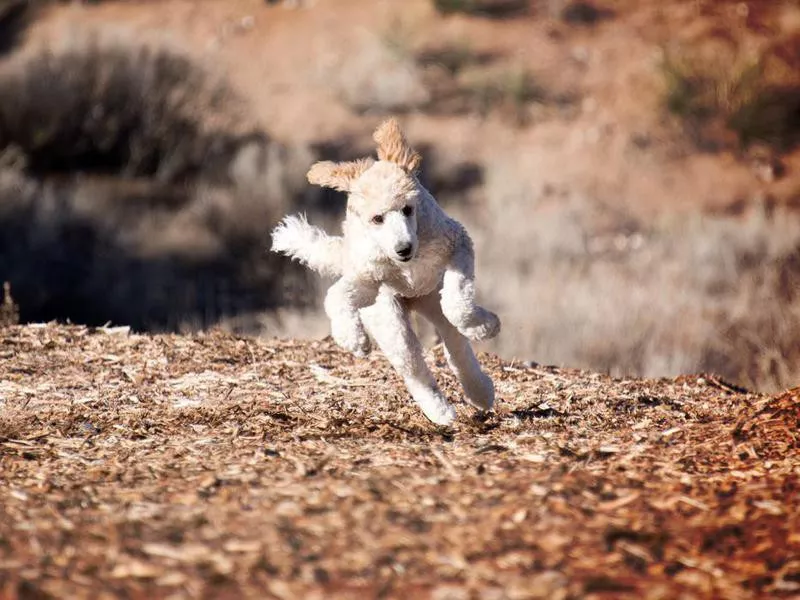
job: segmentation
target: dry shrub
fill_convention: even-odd
[[[756,52],[747,53],[736,48],[713,46],[709,50],[692,52],[679,49],[665,50],[662,69],[665,83],[664,103],[669,112],[680,118],[686,130],[700,147],[713,148],[735,145],[746,146],[756,142],[767,143],[779,151],[794,147],[800,134],[800,80],[797,76],[799,37],[774,43]]]
[[[546,92],[530,71],[524,67],[519,66],[508,68],[465,72],[459,79],[459,93],[469,110],[485,117],[492,112],[497,112],[516,125],[526,125],[531,119],[530,106],[536,104],[543,104],[548,100]]]
[[[416,53],[416,61],[421,68],[437,67],[442,69],[451,76],[455,76],[467,68],[488,65],[495,61],[498,57],[494,54],[486,52],[479,52],[473,49],[468,40],[463,39],[423,48]]]
[[[267,310],[288,302],[303,305],[307,294],[305,274],[268,253],[270,227],[305,194],[303,175],[314,156],[306,149],[284,147],[239,122],[242,105],[220,81],[216,81],[186,57],[164,48],[91,42],[82,46],[15,57],[0,69],[0,267],[0,281],[11,280],[23,322],[56,319],[95,324],[129,324],[138,329],[176,329],[208,325],[241,312]]]
[[[242,105],[221,81],[216,81],[203,69],[186,56],[163,48],[146,45],[112,44],[92,40],[54,52],[45,50],[12,58],[0,71],[0,148],[15,148],[25,155],[27,170],[43,174],[86,172],[151,178],[163,181],[183,181],[200,177],[222,177],[236,149],[248,141],[246,134],[257,138],[257,132],[246,132],[234,116]]]
[[[461,13],[492,18],[507,18],[523,14],[528,11],[530,2],[527,0],[433,0],[433,4],[437,11],[443,14]]]
[[[272,309],[286,302],[302,305],[306,298],[305,274],[268,254],[268,228],[281,216],[267,198],[224,188],[199,187],[187,189],[142,181],[84,179],[44,183],[6,172],[0,184],[0,277],[12,282],[22,321],[64,320],[99,325],[107,322],[130,325],[137,329],[172,330],[209,326],[221,319],[244,312]]]
[[[10,51],[19,43],[23,36],[25,31],[31,20],[32,13],[30,0],[4,0],[0,5],[0,55]]]
[[[577,98],[575,93],[556,90],[554,85],[544,82],[526,63],[503,60],[496,54],[476,51],[464,40],[455,40],[424,47],[416,52],[415,57],[419,69],[430,93],[430,101],[423,107],[426,113],[447,115],[460,114],[473,114],[484,118],[492,114],[499,116],[511,125],[522,126],[552,117],[567,116],[574,112]]]
[[[598,6],[593,2],[578,0],[567,2],[564,0],[548,0],[547,4],[550,12],[553,16],[557,16],[564,22],[572,25],[587,26],[593,26],[604,20],[614,17],[614,12],[608,9]]]
[[[381,36],[364,36],[358,50],[341,57],[336,66],[326,71],[326,76],[344,104],[357,113],[383,114],[414,111],[443,115],[476,114],[484,117],[495,112],[517,126],[531,122],[536,108],[560,109],[574,105],[574,98],[569,95],[550,93],[526,65],[502,63],[496,55],[474,51],[467,41],[460,40],[421,45],[401,22],[392,24]]]
[[[479,285],[487,305],[498,311],[505,321],[502,335],[488,347],[508,357],[596,369],[619,375],[659,376],[710,370],[745,384],[765,389],[779,388],[800,378],[791,358],[797,354],[795,341],[800,331],[800,301],[787,291],[797,279],[797,250],[800,246],[800,218],[791,214],[770,215],[756,209],[741,217],[713,215],[669,218],[649,225],[610,211],[583,197],[538,187],[525,175],[524,164],[498,164],[487,169],[487,204],[480,216],[462,216],[476,236]]]
[[[0,328],[19,324],[19,308],[12,296],[10,282],[6,281],[3,284],[3,290],[2,301],[0,304]]]

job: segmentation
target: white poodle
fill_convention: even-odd
[[[324,275],[341,278],[326,293],[325,310],[330,319],[333,339],[342,347],[362,357],[371,350],[368,332],[406,383],[409,392],[431,422],[447,425],[457,417],[453,406],[444,398],[424,360],[421,345],[411,326],[408,311],[418,311],[434,325],[444,343],[447,361],[462,385],[468,401],[479,410],[490,410],[494,401],[494,387],[490,378],[482,371],[468,340],[483,340],[496,336],[501,328],[497,315],[475,304],[474,255],[471,239],[462,225],[446,215],[429,192],[420,183],[414,175],[422,157],[409,147],[395,119],[384,122],[374,133],[379,161],[364,159],[346,163],[320,162],[310,167],[308,181],[349,193],[342,237],[334,237],[309,224],[303,216],[288,216],[273,230],[273,251],[282,252]]]

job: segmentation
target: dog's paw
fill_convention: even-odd
[[[365,357],[371,352],[371,342],[360,320],[352,321],[343,321],[337,320],[331,322],[331,329],[332,336],[337,345],[358,357]]]
[[[474,317],[470,320],[470,326],[460,327],[459,330],[462,334],[472,341],[481,341],[493,338],[500,332],[501,326],[500,319],[496,314],[481,307],[476,307]]]
[[[445,426],[449,426],[455,421],[457,414],[454,407],[445,400],[441,403],[431,404],[426,406],[421,404],[422,411],[427,418],[435,424]]]
[[[365,333],[354,333],[341,336],[333,335],[334,339],[339,346],[345,350],[355,355],[356,357],[363,358],[369,355],[371,351],[371,343],[368,337]]]
[[[481,372],[479,377],[471,381],[464,382],[464,386],[465,397],[468,403],[480,411],[488,411],[492,409],[495,399],[495,391],[493,383],[489,376]]]
[[[427,418],[435,424],[447,426],[452,424],[457,417],[455,409],[441,393],[438,389],[430,389],[424,386],[414,386],[415,389],[410,390],[415,401]]]

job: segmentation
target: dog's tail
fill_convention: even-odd
[[[343,262],[344,246],[342,237],[330,236],[318,227],[310,225],[304,215],[287,216],[272,230],[272,251],[282,253],[298,261],[324,276],[335,277],[341,276],[343,272]]]

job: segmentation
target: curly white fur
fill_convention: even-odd
[[[365,160],[337,164],[329,162],[316,163],[309,172],[309,181],[349,192],[343,237],[330,236],[309,224],[303,215],[286,217],[273,231],[273,250],[288,255],[324,275],[340,278],[326,294],[325,309],[330,319],[333,339],[343,348],[362,356],[371,351],[370,335],[406,383],[407,389],[429,419],[438,424],[450,424],[456,416],[453,406],[444,398],[424,360],[421,346],[409,323],[409,311],[417,311],[434,324],[444,343],[448,362],[462,385],[468,402],[480,410],[490,410],[494,402],[494,385],[482,370],[468,341],[492,338],[501,330],[498,316],[475,303],[474,254],[471,239],[461,224],[446,215],[414,175],[420,157],[408,145],[395,120],[389,120],[375,131],[379,161]]]
[[[310,268],[325,276],[334,277],[342,275],[343,271],[343,238],[330,236],[320,229],[309,224],[305,215],[286,216],[272,232],[272,251],[280,252],[298,260]]]

